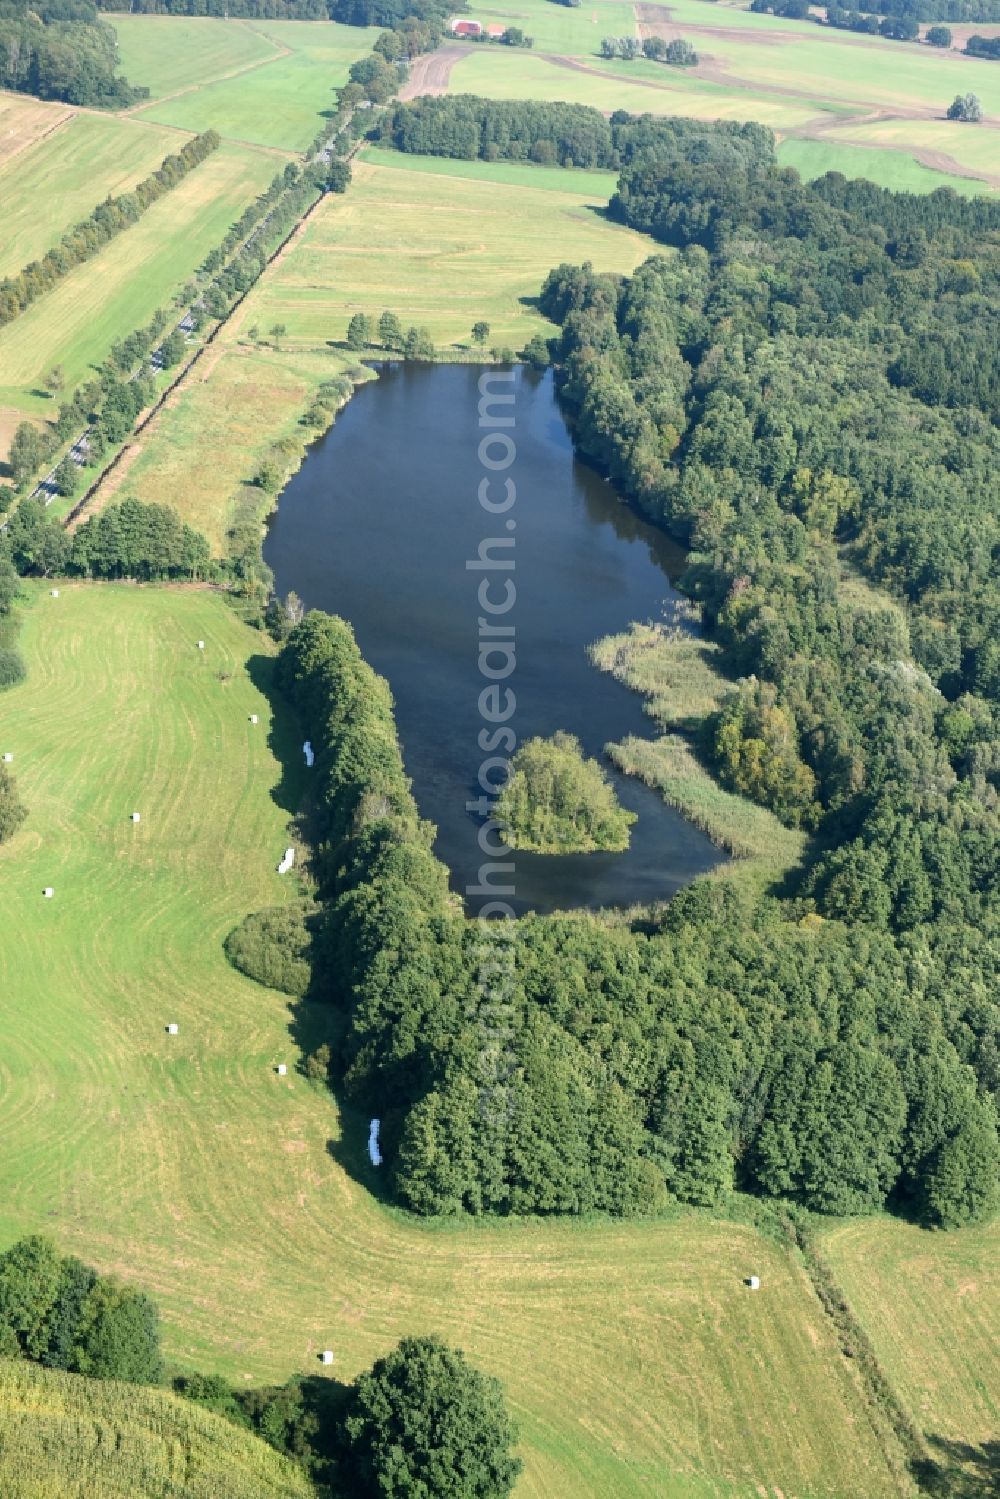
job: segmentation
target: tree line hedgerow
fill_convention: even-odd
[[[0,281],[0,327],[10,322],[80,263],[95,256],[108,241],[138,220],[143,213],[218,147],[221,138],[211,129],[187,142],[178,153],[168,155],[157,170],[144,179],[130,192],[102,201],[87,218],[66,231],[59,243],[38,261],[32,262],[17,275]]]
[[[931,22],[970,23],[1000,23],[1000,0],[865,0],[859,8],[845,9],[835,3],[826,6],[826,21],[833,26],[844,26],[905,40],[916,39],[920,23]],[[751,0],[749,10],[756,12],[770,12],[789,19],[813,20],[823,25],[823,17],[815,14],[807,0]],[[897,27],[883,28],[880,17],[900,23]],[[928,36],[927,40],[933,45],[939,45]]]
[[[104,579],[133,579],[141,582],[203,579],[213,572],[206,539],[185,523],[171,507],[128,498],[107,507],[82,523],[72,535],[48,514],[42,500],[23,501],[0,536],[0,567],[8,563],[22,576],[70,576]]]
[[[96,466],[129,435],[142,411],[156,398],[156,382],[149,361],[154,348],[159,350],[159,368],[166,371],[183,360],[187,341],[177,327],[170,333],[167,313],[161,308],[146,326],[113,343],[108,356],[95,378],[75,390],[61,404],[56,419],[43,429],[25,420],[15,431],[7,460],[16,489],[0,485],[0,512],[9,509],[17,491],[27,490],[43,464],[71,439],[87,428],[86,467]],[[259,278],[273,249],[325,190],[344,190],[338,170],[350,168],[334,154],[334,159],[304,168],[290,162],[249,206],[202,263],[198,276],[179,292],[178,307],[186,307],[194,334],[209,320],[222,319]],[[69,461],[58,469],[55,480],[60,494],[71,495],[80,481],[80,469]]]
[[[599,110],[585,105],[531,101],[497,101],[470,95],[424,96],[395,106],[380,122],[374,134],[381,143],[404,152],[469,159],[533,161],[542,164],[619,170],[637,157],[654,154],[662,142],[668,149],[681,133],[701,139],[698,121],[662,120],[652,116],[633,116],[618,110],[608,119]],[[720,127],[737,133],[741,126]]]

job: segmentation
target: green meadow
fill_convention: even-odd
[[[109,17],[117,36],[122,70],[133,84],[147,86],[154,101],[248,71],[281,55],[281,49],[247,21],[167,16],[115,14]]]
[[[925,193],[944,186],[962,194],[977,194],[990,191],[986,182],[957,176],[926,166],[904,151],[842,144],[838,139],[825,134],[822,139],[785,138],[777,147],[778,160],[784,166],[794,167],[806,181],[812,180],[834,170],[852,178],[865,178],[891,190]]]
[[[289,899],[297,886],[274,872],[305,782],[300,731],[269,699],[271,648],[208,589],[63,584],[58,600],[32,586],[21,637],[30,677],[3,697],[3,750],[10,750],[29,819],[0,853],[6,939],[0,951],[2,1030],[0,1236],[45,1229],[68,1251],[151,1290],[162,1306],[168,1359],[251,1384],[315,1369],[318,1349],[334,1348],[336,1376],[349,1379],[405,1334],[436,1331],[504,1380],[521,1432],[525,1468],[518,1499],[570,1494],[620,1499],[653,1493],[685,1499],[751,1499],[765,1489],[820,1499],[883,1499],[890,1481],[851,1367],[791,1250],[744,1219],[692,1212],[650,1221],[422,1223],[383,1206],[365,1148],[368,1125],[303,1076],[287,998],[257,986],[228,967],[221,943],[247,910]],[[750,1295],[742,1281],[752,1271],[763,1287]]]
[[[612,171],[572,169],[509,161],[490,162],[439,157],[408,155],[375,146],[368,146],[363,150],[362,160],[372,165],[397,171],[422,172],[432,176],[441,176],[558,193],[587,196],[596,204],[607,202],[616,190],[618,174]]]
[[[870,141],[874,145],[888,145],[903,150],[914,148],[926,154],[933,161],[952,158],[970,171],[979,173],[996,187],[1000,185],[1000,153],[996,130],[957,126],[952,122],[932,120],[900,121],[874,121],[866,126],[847,124],[836,131],[836,140],[852,144],[860,140]]]
[[[450,75],[449,92],[472,93],[499,99],[542,98],[589,105],[608,112],[621,108],[634,113],[675,114],[703,118],[756,118],[776,128],[799,126],[817,114],[817,106],[768,96],[764,88],[756,98],[687,75],[681,70],[644,62],[629,64],[595,58],[586,64],[567,66],[540,55],[508,49],[485,48],[473,49],[455,65]]]
[[[232,22],[204,20],[179,21],[180,26],[189,28],[194,49],[204,28],[209,44],[186,84],[159,69],[157,60],[164,52],[164,27],[174,27],[174,18],[144,17],[115,18],[124,56],[135,81],[148,81],[142,70],[148,56],[157,98],[139,110],[140,117],[194,132],[215,128],[224,138],[294,152],[304,151],[318,132],[322,113],[334,107],[334,90],[347,81],[350,63],[369,52],[378,31],[319,22]],[[231,57],[227,54],[226,37],[235,31],[237,44]]]
[[[389,307],[408,325],[427,326],[436,345],[471,346],[471,325],[482,318],[490,324],[489,345],[521,347],[534,333],[550,327],[532,305],[546,273],[558,260],[591,260],[611,270],[630,271],[652,249],[649,240],[602,217],[609,193],[607,174],[563,172],[543,174],[533,186],[535,168],[523,168],[520,177],[511,178],[506,165],[483,164],[471,172],[453,170],[458,164],[443,162],[443,170],[430,170],[429,163],[391,152],[356,161],[350,193],[327,198],[299,237],[245,303],[240,326],[284,324],[291,346],[343,340],[351,315],[360,311],[377,315]]]
[[[0,159],[0,200],[3,204],[4,230],[0,248],[0,277],[15,274],[31,261],[44,255],[73,224],[86,217],[105,197],[126,192],[159,166],[164,157],[183,143],[171,131],[95,113],[75,113],[56,129],[5,162]]]
[[[813,26],[807,35],[765,46],[744,44],[728,39],[704,38],[705,48],[729,73],[761,89],[788,87],[816,100],[891,108],[895,106],[944,112],[957,92],[976,92],[988,114],[1000,114],[1000,78],[990,62],[966,58],[957,53],[910,43],[895,43],[879,38],[860,38],[844,32]]]

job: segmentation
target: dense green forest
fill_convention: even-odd
[[[26,500],[15,510],[0,539],[0,566],[10,562],[20,574],[42,576],[63,575],[105,579],[127,578],[142,581],[195,580],[206,577],[211,570],[208,544],[204,537],[183,522],[171,507],[129,498],[105,507],[100,514],[89,518],[71,535],[46,513],[44,500]]]
[[[774,165],[767,133],[756,130],[740,150],[720,136],[696,163],[681,140],[673,161],[626,169],[610,212],[680,250],[650,261],[626,284],[568,266],[550,276],[542,306],[564,326],[559,357],[561,388],[582,449],[612,473],[641,507],[693,544],[688,582],[735,671],[749,678],[716,733],[712,754],[732,784],[820,833],[820,853],[806,884],[823,914],[902,931],[951,920],[987,925],[993,916],[1000,847],[996,772],[1000,759],[997,547],[1000,542],[996,371],[1000,206],[943,192],[917,199],[832,175],[809,187]],[[836,580],[846,564],[859,567],[897,596],[906,613],[844,602]]]
[[[681,119],[662,120],[649,115],[635,117],[618,110],[608,119],[597,109],[584,105],[531,101],[498,101],[471,95],[424,96],[398,105],[377,124],[375,137],[380,143],[408,153],[488,160],[525,160],[568,167],[619,169],[640,155],[655,153],[661,142],[670,150],[680,134],[700,141],[704,129],[698,122]],[[745,127],[723,124],[718,129],[738,135]]]
[[[126,107],[149,95],[147,89],[131,87],[127,80],[117,74],[117,43],[113,29],[99,18],[96,5],[89,0],[46,0],[37,6],[28,0],[0,0],[0,87],[84,106]]]
[[[449,7],[440,0],[100,0],[100,8],[104,11],[192,16],[317,20],[331,19],[352,25],[398,27],[409,20],[441,22],[451,11],[466,9],[463,3]]]
[[[126,12],[130,14],[163,14],[198,17],[322,20],[328,19],[328,7],[325,0],[99,0],[100,9],[109,12]]]
[[[18,1242],[0,1256],[0,1356],[27,1358],[56,1369],[136,1383],[156,1383],[163,1374],[156,1306],[147,1296],[100,1274],[74,1257],[61,1255],[49,1240],[35,1236]]]
[[[302,959],[312,965],[306,1000],[313,1035],[325,1015],[327,1039],[306,1064],[311,1075],[328,1072],[356,1103],[381,1118],[383,1151],[398,1200],[421,1213],[646,1211],[675,1200],[714,1205],[738,1187],[832,1212],[866,1212],[888,1203],[930,1224],[957,1225],[990,1212],[997,1193],[996,1093],[1000,1087],[1000,1008],[990,996],[1000,964],[1000,947],[986,930],[926,923],[898,937],[878,923],[820,920],[809,901],[755,903],[721,881],[697,885],[638,927],[581,914],[498,923],[493,941],[459,914],[404,775],[388,688],[366,665],[346,623],[313,612],[292,630],[278,659],[278,681],[317,747],[317,788],[310,814],[320,901],[274,924],[249,923],[229,951],[249,974],[273,981],[282,964],[268,949],[274,941],[296,953],[294,992],[303,993]],[[501,992],[483,982],[484,964],[503,973]]]
[[[859,8],[844,9],[836,4],[826,6],[827,24],[909,40],[916,38],[919,22],[1000,23],[1000,0],[866,0]],[[760,13],[771,13],[789,19],[821,19],[813,14],[808,0],[751,0],[749,10]],[[902,29],[884,28],[878,23],[880,18],[894,18],[902,23]]]
[[[239,961],[251,974],[281,971],[268,944],[286,942],[296,958],[296,992],[327,1021],[327,1040],[309,1063],[383,1121],[383,1146],[397,1198],[420,1213],[638,1211],[673,1200],[713,1205],[738,1188],[840,1214],[889,1207],[928,1224],[950,1226],[988,1215],[998,1203],[1000,679],[995,561],[1000,543],[996,366],[1000,205],[943,191],[919,199],[832,175],[810,186],[777,165],[766,128],[638,121],[619,136],[630,156],[609,212],[670,246],[627,279],[567,265],[549,274],[540,306],[562,329],[552,357],[577,444],[643,511],[692,547],[685,587],[698,601],[736,684],[704,726],[700,750],[723,782],[814,834],[796,886],[758,899],[719,880],[695,886],[639,925],[581,914],[500,923],[491,961],[509,951],[501,1001],[483,989],[483,933],[458,913],[404,777],[387,686],[364,664],[347,625],[313,613],[290,633],[279,660],[279,681],[317,747],[320,790],[314,810],[319,901],[276,933],[248,928]],[[455,120],[436,100],[424,119]],[[861,572],[885,590],[847,586]]]

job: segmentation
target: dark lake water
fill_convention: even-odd
[[[514,392],[513,406],[492,411],[515,418],[507,433],[517,452],[503,472],[488,473],[480,454],[480,439],[497,428],[479,425],[480,369],[472,366],[385,366],[377,380],[359,390],[283,492],[263,551],[281,596],[294,589],[307,605],[342,615],[353,624],[362,653],[391,684],[406,764],[421,814],[438,825],[437,853],[450,868],[453,888],[464,895],[484,860],[478,841],[481,819],[466,806],[481,794],[477,779],[482,764],[480,694],[489,684],[480,673],[479,583],[488,576],[487,602],[506,601],[505,578],[514,581],[517,599],[508,613],[486,621],[515,628],[516,666],[503,685],[515,693],[517,707],[509,723],[519,740],[563,729],[577,735],[588,755],[601,756],[606,742],[652,731],[640,697],[591,665],[585,647],[603,635],[662,615],[683,556],[667,537],[635,516],[597,473],[575,459],[549,376],[518,369],[511,384],[492,388]],[[667,898],[721,857],[708,839],[642,784],[611,771],[620,800],[638,814],[628,852],[561,856],[507,854],[515,873],[499,879],[516,887],[509,903],[518,911],[621,905]],[[505,537],[516,545],[487,555],[515,561],[514,571],[483,572],[466,569],[484,539]],[[479,503],[479,485],[490,480],[487,499],[503,501],[508,477],[516,487],[516,500],[503,515],[489,515]],[[485,450],[490,462],[507,462],[511,448],[501,436]]]

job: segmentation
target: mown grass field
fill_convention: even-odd
[[[368,146],[363,149],[363,160],[370,164],[387,168],[510,186],[587,196],[595,205],[605,205],[616,190],[618,179],[617,172],[541,166],[530,162],[464,160],[442,157],[410,155],[375,146]]]
[[[766,96],[766,89],[752,96],[685,75],[681,70],[640,63],[605,62],[596,57],[585,64],[566,67],[539,55],[497,47],[472,50],[456,64],[450,75],[449,92],[477,94],[498,99],[544,99],[589,105],[607,112],[620,108],[634,112],[707,118],[756,119],[776,129],[801,126],[816,115],[820,106],[813,103]]]
[[[4,1429],[0,1453],[0,1481],[6,1499],[181,1499],[216,1499],[223,1493],[230,1499],[307,1499],[312,1491],[299,1469],[268,1446],[220,1419],[166,1392],[66,1375],[30,1364],[0,1361],[0,1420]]]
[[[934,120],[901,121],[885,120],[864,125],[846,124],[837,128],[835,134],[837,140],[850,144],[863,140],[878,145],[906,149],[916,148],[931,155],[932,160],[948,155],[965,167],[990,179],[995,186],[1000,186],[1000,137],[994,129],[977,130],[976,126],[963,130],[951,122]]]
[[[609,270],[629,271],[650,252],[650,241],[601,218],[607,194],[588,190],[586,180],[577,191],[573,173],[563,172],[564,192],[549,173],[539,188],[508,182],[486,163],[478,176],[409,168],[407,156],[381,154],[377,159],[355,162],[354,181],[348,195],[328,197],[301,236],[248,299],[242,314],[242,326],[285,323],[291,344],[343,339],[351,316],[358,310],[377,315],[389,307],[405,324],[426,325],[437,345],[470,345],[472,323],[485,318],[491,329],[488,344],[520,346],[535,332],[550,327],[531,305],[548,270],[560,260],[591,260]]]
[[[182,42],[192,49],[197,62],[185,75],[178,60],[167,57],[174,37],[174,17],[115,17],[127,70],[134,81],[149,82],[145,67],[154,81],[155,102],[140,108],[140,117],[193,131],[215,128],[224,138],[293,151],[303,151],[318,133],[322,112],[334,108],[334,90],[347,81],[350,63],[369,52],[379,31],[327,23],[181,20]]]
[[[271,444],[288,437],[302,443],[314,434],[301,426],[300,419],[316,387],[354,363],[354,357],[328,350],[312,351],[258,346],[227,339],[211,352],[129,449],[117,470],[106,480],[87,513],[102,507],[117,496],[134,495],[147,502],[170,504],[208,539],[214,554],[221,556],[238,486],[251,482]]]
[[[48,414],[53,404],[39,387],[44,374],[55,364],[62,363],[68,389],[77,386],[106,355],[112,342],[148,321],[158,307],[169,308],[170,301],[239,214],[274,175],[275,161],[263,152],[224,144],[91,260],[74,268],[61,282],[0,333],[0,404],[30,414]]]
[[[732,36],[703,36],[697,45],[711,55],[714,63],[735,77],[761,87],[793,88],[817,100],[889,107],[925,108],[943,113],[956,92],[976,91],[988,115],[1000,112],[1000,81],[995,78],[989,62],[966,58],[955,52],[909,43],[894,43],[882,38],[868,38],[804,23],[801,32],[772,38],[769,45],[749,44]]]
[[[822,140],[786,138],[778,145],[777,154],[780,165],[794,167],[807,182],[832,171],[838,171],[849,177],[863,177],[891,190],[925,193],[944,186],[965,195],[986,193],[990,190],[986,182],[957,176],[925,166],[905,151],[842,144],[827,134]]]
[[[880,1360],[936,1456],[946,1456],[951,1444],[980,1451],[994,1443],[991,1473],[995,1474],[995,1444],[1000,1422],[1000,1221],[986,1227],[934,1235],[897,1220],[877,1219],[842,1225],[823,1234],[820,1247],[874,1343]]]
[[[133,84],[147,87],[154,102],[184,90],[195,89],[278,58],[281,50],[246,21],[197,17],[115,14],[108,16],[117,36],[122,70]]]
[[[184,144],[173,131],[92,113],[74,113],[60,126],[5,161],[0,157],[0,200],[3,204],[3,235],[0,241],[0,278],[17,273],[23,266],[45,254],[71,225],[86,217],[105,197],[126,192],[159,166],[164,157]]]
[[[13,157],[59,127],[72,113],[66,105],[44,102],[33,97],[0,91],[0,168]]]
[[[420,1224],[378,1204],[365,1152],[367,1121],[339,1112],[331,1096],[295,1073],[278,1080],[273,1064],[297,1059],[286,1000],[229,969],[221,941],[247,910],[288,897],[293,889],[274,872],[290,810],[302,790],[298,732],[273,716],[264,693],[270,648],[208,590],[64,585],[59,600],[34,587],[21,636],[30,679],[4,697],[2,734],[31,816],[0,856],[6,939],[0,951],[0,1006],[5,1044],[0,1065],[0,1236],[45,1229],[65,1248],[148,1287],[163,1305],[171,1360],[255,1382],[314,1368],[319,1347],[335,1348],[337,1376],[349,1378],[406,1333],[436,1330],[504,1380],[521,1426],[526,1470],[518,1496],[755,1496],[763,1489],[805,1496],[885,1496],[887,1480],[854,1380],[806,1280],[786,1249],[746,1223],[690,1213],[659,1222]],[[762,1291],[749,1295],[741,1278],[759,1273]]]

